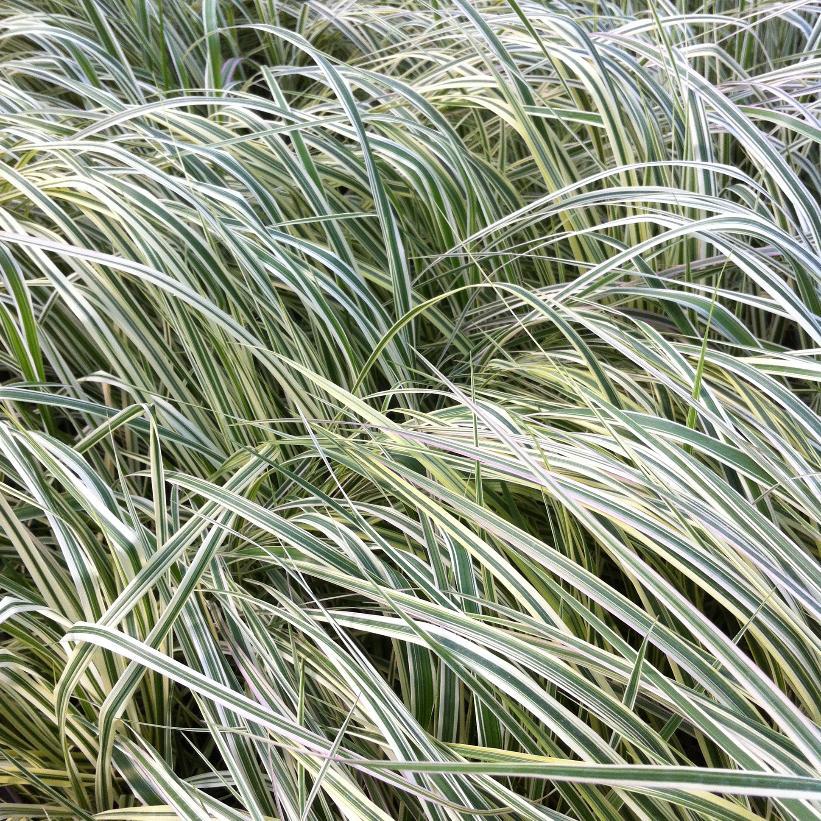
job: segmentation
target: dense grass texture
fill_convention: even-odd
[[[821,8],[816,1],[437,0],[0,0],[0,818],[384,821],[821,818],[819,515],[821,511],[821,207]]]

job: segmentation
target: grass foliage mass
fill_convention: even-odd
[[[821,207],[821,7],[816,0],[428,0],[0,0],[0,818],[350,821],[802,819],[821,818],[819,515],[821,511]]]

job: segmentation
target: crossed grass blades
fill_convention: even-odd
[[[816,2],[621,2],[204,0],[1,0],[0,5],[0,523],[0,818],[103,819],[644,819],[648,821],[819,818],[819,445],[819,142],[821,15]]]

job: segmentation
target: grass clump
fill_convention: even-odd
[[[819,104],[821,21],[816,3],[695,4],[481,0],[313,3],[296,0],[0,0],[0,817],[103,819],[683,819],[808,819],[820,816],[818,515],[821,510]]]

